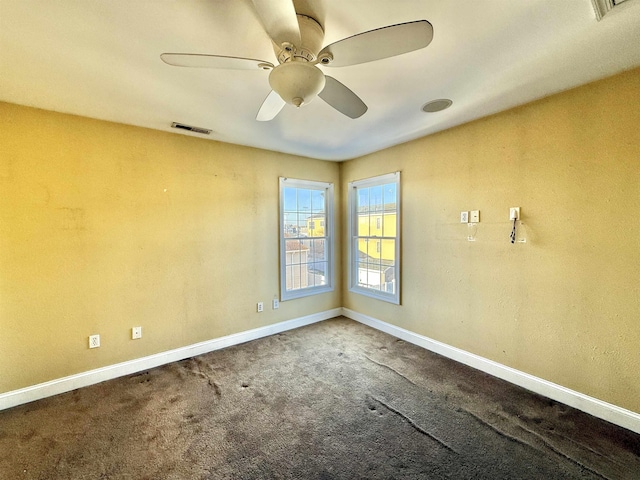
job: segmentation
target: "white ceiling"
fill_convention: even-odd
[[[355,92],[370,108],[361,118],[352,120],[318,99],[299,109],[289,105],[271,122],[256,122],[255,115],[269,91],[268,72],[171,67],[160,60],[161,52],[199,53],[256,58],[277,64],[272,46],[249,0],[0,0],[0,100],[14,103],[188,135],[201,136],[169,128],[173,120],[214,130],[209,139],[329,160],[345,160],[430,134],[640,65],[640,0],[626,0],[597,22],[591,0],[295,0],[297,11],[314,17],[325,27],[325,45],[361,32],[393,24],[425,19],[434,26],[434,39],[427,48],[396,57],[349,67],[323,69]],[[420,110],[427,101],[442,98],[453,99],[453,106],[443,112],[426,114]]]

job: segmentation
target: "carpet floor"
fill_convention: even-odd
[[[0,412],[0,479],[29,479],[503,479],[640,479],[640,435],[527,391],[345,318],[338,318],[81,389]]]

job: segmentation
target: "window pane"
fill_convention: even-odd
[[[285,187],[283,190],[284,212],[293,212],[297,211],[297,189],[295,188]]]
[[[368,276],[368,267],[366,262],[359,262],[358,265],[357,279],[358,283],[359,286],[368,287],[368,282],[367,284]]]
[[[391,184],[384,184],[384,200],[385,210],[389,209],[396,210],[397,192],[397,188],[395,183]]]
[[[317,286],[318,284],[325,285],[325,278],[328,273],[327,266],[328,268],[328,263],[326,260],[325,247],[324,249],[325,239],[318,239],[312,241],[309,257],[309,269],[310,273],[316,276],[314,280]]]
[[[315,277],[315,284],[316,286],[320,285],[323,286],[327,284],[327,274],[322,272],[327,272],[328,265],[327,262],[318,262],[314,265],[320,269],[314,271]]]
[[[307,263],[308,261],[309,253],[312,240],[301,240],[300,243],[300,263]]]
[[[297,213],[285,212],[283,220],[283,235],[286,237],[294,237],[298,235],[297,222]]]
[[[326,260],[326,256],[325,247],[326,242],[325,239],[314,239],[312,245],[312,255],[315,260],[322,260],[322,261]]]
[[[382,236],[382,215],[378,213],[370,215],[370,231],[369,236]]]
[[[383,227],[382,232],[383,232],[381,236],[390,237],[396,237],[396,212],[385,212],[383,216]]]
[[[293,286],[293,280],[292,282],[293,274],[292,267],[288,265],[285,269],[285,281],[286,289],[287,291],[292,290]]]
[[[381,285],[381,274],[379,264],[368,262],[360,262],[358,265],[358,281],[360,286],[371,289],[376,290],[380,290]]]
[[[369,236],[370,233],[369,222],[370,221],[368,213],[358,213],[358,222],[356,235],[361,236]]]
[[[395,286],[396,288],[395,273],[395,267],[387,267],[383,269],[383,273],[381,289],[382,290],[388,293],[396,293]]]
[[[291,265],[295,263],[300,263],[294,260],[297,255],[297,251],[299,250],[299,242],[296,240],[286,240],[285,244],[286,252],[286,265]]]
[[[311,197],[311,202],[312,210],[311,208],[312,213],[325,213],[325,192],[320,190],[312,190]]]
[[[324,215],[320,214],[315,214],[310,217],[307,223],[309,227],[308,233],[310,237],[323,237],[326,233],[325,228],[326,220]]]
[[[382,265],[391,266],[395,265],[395,240],[386,239],[381,241],[381,252],[380,257]]]
[[[359,238],[357,241],[359,257],[366,260],[368,256],[368,238]]]
[[[377,290],[381,290],[382,278],[382,271],[380,263],[376,263],[370,262],[369,265],[369,273],[370,271],[369,277],[371,284],[370,288]]]
[[[315,277],[314,273],[311,268],[310,265],[306,264],[307,280],[307,287],[311,287],[315,286]]]
[[[384,184],[384,198],[383,231],[382,236],[389,237],[396,237],[396,222],[397,200],[397,188],[396,184]]]
[[[297,220],[299,234],[297,235],[305,237],[308,236],[308,220],[309,214],[300,212],[298,214],[298,222]]]
[[[383,209],[383,187],[381,184],[380,186],[370,187],[370,212],[381,212]]]
[[[307,189],[298,189],[298,211],[303,212],[311,213],[311,191]]]
[[[292,267],[293,282],[292,283],[293,287],[291,288],[296,289],[302,288],[301,287],[301,265],[296,265]]]
[[[356,235],[361,236],[369,236],[369,218],[368,214],[369,208],[369,188],[363,188],[361,189],[357,189],[356,203],[357,221],[357,228]]]
[[[369,242],[369,253],[370,257],[376,261],[376,263],[380,263],[381,257],[381,241],[378,239],[371,239]]]
[[[369,188],[358,188],[357,191],[357,211],[360,213],[364,213],[368,212],[369,208]]]

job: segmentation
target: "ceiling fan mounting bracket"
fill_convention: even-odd
[[[306,15],[296,14],[300,31],[300,45],[295,45],[289,42],[285,42],[281,45],[274,44],[274,51],[280,64],[286,63],[292,61],[315,62],[320,51],[324,40],[324,31],[321,25],[314,19]]]

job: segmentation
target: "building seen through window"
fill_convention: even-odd
[[[332,203],[333,186],[325,183],[286,179],[281,179],[281,296],[282,300],[332,290],[331,263],[330,225],[332,213]]]

